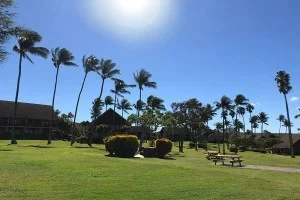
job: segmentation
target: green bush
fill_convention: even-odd
[[[156,140],[156,148],[157,154],[159,157],[163,157],[170,152],[171,152],[172,148],[172,142],[168,139],[162,138],[164,139],[160,139]]]
[[[238,152],[238,148],[234,146],[231,146],[229,150],[231,152]]]
[[[104,142],[105,142],[105,144],[106,150],[111,154],[109,155],[113,155],[117,157],[128,158],[134,157],[134,156],[138,150],[138,138],[134,135],[127,135],[123,134],[125,135],[117,135],[108,137]]]
[[[189,145],[190,148],[195,148],[195,146],[196,146],[194,142],[190,142]]]

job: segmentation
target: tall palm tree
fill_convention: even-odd
[[[156,97],[152,95],[150,95],[147,99],[147,106],[152,110],[166,110],[166,109],[163,103],[164,103],[164,100],[158,97]]]
[[[282,93],[284,96],[286,109],[287,115],[287,121],[288,119],[290,126],[291,124],[289,113],[289,108],[286,95],[292,90],[292,87],[290,81],[290,75],[284,71],[279,71],[276,76],[275,79],[278,88],[280,93]],[[293,140],[291,130],[291,126],[288,127],[289,133],[289,138],[291,153],[291,158],[295,158],[295,156],[293,144]]]
[[[264,132],[264,127],[263,129],[265,123],[266,126],[267,125],[269,124],[267,123],[269,118],[267,114],[264,112],[260,112],[258,115],[258,122],[261,123],[261,134],[265,133]]]
[[[84,56],[83,55],[82,62],[82,63],[84,70],[85,73],[81,88],[79,93],[76,105],[75,114],[74,113],[73,129],[72,134],[71,147],[75,142],[75,126],[77,114],[78,107],[81,95],[88,73],[96,70],[96,66],[99,64],[99,60],[94,56],[92,55],[87,58]]]
[[[109,90],[114,94],[115,98],[114,96],[114,112],[117,105],[117,96],[124,98],[125,97],[121,94],[129,94],[131,93],[127,90],[128,89],[126,88],[135,87],[135,85],[130,85],[126,84],[123,80],[113,78],[115,79],[112,79],[116,82],[114,84],[114,88],[113,90]]]
[[[247,104],[246,107],[247,113],[248,111],[250,115],[249,120],[249,122],[252,117],[252,113],[254,109],[255,109],[253,104]],[[250,122],[251,126],[251,132],[253,132],[253,128],[251,123]]]
[[[126,99],[122,99],[120,103],[119,105],[118,103],[118,108],[122,110],[122,118],[123,116],[123,112],[127,113],[128,115],[128,110],[132,110],[132,106],[128,100]]]
[[[284,122],[285,118],[285,116],[281,114],[282,115],[278,115],[280,116],[276,119],[280,122],[279,133],[280,136],[282,124]]]
[[[28,30],[24,31],[18,39],[18,45],[13,46],[13,50],[19,54],[19,69],[17,82],[17,86],[15,100],[14,109],[13,122],[11,140],[11,144],[17,144],[17,142],[15,136],[15,123],[17,110],[18,102],[19,89],[21,76],[22,66],[22,58],[26,59],[32,63],[34,62],[31,59],[28,55],[28,53],[31,54],[42,57],[43,58],[47,58],[48,54],[49,54],[49,50],[43,47],[36,47],[35,45],[40,42],[42,38],[37,32]]]
[[[290,122],[286,119],[283,120],[283,125],[282,126],[286,127],[286,129],[285,134],[286,134],[289,126],[292,127],[293,127],[293,123]]]
[[[256,115],[252,116],[250,119],[250,123],[252,124],[252,128],[254,128],[256,134],[256,130],[258,127],[258,116]]]
[[[55,97],[56,93],[57,84],[60,65],[71,66],[77,66],[76,64],[72,62],[74,59],[74,57],[71,52],[64,48],[62,49],[61,50],[58,46],[56,49],[52,49],[51,51],[52,55],[52,59],[54,66],[56,69],[56,76],[55,80],[53,96],[52,101],[52,110],[54,110]],[[53,121],[53,114],[52,112],[50,127],[48,139],[48,145],[51,144],[52,129]]]
[[[218,135],[217,136],[218,150],[219,154],[220,152],[220,129],[221,131],[223,127],[223,123],[219,122],[218,121],[215,125]]]
[[[158,87],[157,86],[156,82],[151,82],[150,79],[152,76],[153,75],[144,69],[140,70],[133,74],[136,83],[139,88],[139,100],[142,101],[142,93],[143,87],[154,88],[154,89]],[[138,121],[139,119],[139,111],[140,111],[139,109],[137,113],[138,117]]]
[[[114,103],[113,98],[110,96],[106,96],[104,101],[105,107],[106,105],[106,111],[107,109],[108,104],[109,105],[113,105]]]
[[[239,107],[237,111],[238,111],[238,114],[242,116],[243,122],[244,130],[246,130],[245,122],[244,118],[245,112],[246,111],[244,107]]]
[[[118,69],[114,69],[116,65],[116,64],[111,61],[113,60],[107,60],[101,59],[100,64],[101,65],[97,67],[97,73],[101,76],[102,82],[101,89],[99,97],[101,99],[103,91],[104,83],[107,78],[113,78],[115,75],[120,74],[120,70]]]
[[[223,134],[223,138],[222,136],[223,142],[223,154],[225,154],[225,123],[226,117],[228,114],[228,110],[229,112],[232,106],[231,105],[232,101],[229,97],[225,96],[223,96],[220,101],[221,102],[215,102],[216,106],[217,109],[221,109],[221,113],[223,120],[222,126]]]

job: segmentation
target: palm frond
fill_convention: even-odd
[[[13,52],[14,51],[18,53],[20,53],[20,48],[19,50],[18,46],[15,45],[13,48]]]
[[[29,60],[33,65],[34,63],[26,53],[23,53],[22,55],[25,59]]]
[[[38,56],[45,58],[47,58],[48,54],[49,54],[49,50],[47,48],[41,47],[30,47],[27,51],[32,54]]]

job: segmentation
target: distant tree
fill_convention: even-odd
[[[243,107],[239,107],[237,111],[238,114],[242,116],[243,122],[244,131],[246,129],[245,124],[244,116],[245,114],[245,108]]]
[[[229,97],[225,96],[223,96],[220,101],[221,102],[215,102],[216,106],[217,109],[221,109],[221,115],[223,120],[222,124],[223,138],[222,136],[223,140],[222,138],[223,146],[223,153],[225,156],[225,122],[227,119],[228,112],[230,112],[230,110],[232,107],[231,102],[232,104],[232,100]],[[231,114],[233,114],[232,112]]]
[[[253,104],[247,104],[246,107],[247,113],[248,111],[250,115],[249,120],[249,121],[251,125],[251,132],[253,132],[253,128],[251,123],[250,120],[252,117],[252,113],[254,109],[255,109]]]
[[[35,45],[40,42],[42,38],[37,32],[31,31],[27,31],[22,33],[18,40],[18,45],[13,46],[13,50],[19,54],[19,68],[17,84],[17,85],[14,108],[13,120],[12,133],[11,140],[11,144],[17,144],[17,142],[15,136],[15,122],[17,110],[18,100],[20,81],[21,77],[22,65],[22,58],[26,59],[33,63],[33,62],[28,55],[28,53],[31,54],[42,57],[43,58],[47,58],[48,54],[49,54],[49,50],[43,47],[36,47]]]
[[[289,112],[289,108],[286,95],[292,90],[292,87],[290,81],[290,75],[284,71],[279,71],[276,76],[275,79],[278,88],[280,93],[282,93],[284,96],[286,109],[287,115],[287,121],[288,119],[290,126],[291,124]],[[293,144],[293,140],[291,130],[291,126],[288,127],[289,133],[289,138],[291,153],[291,158],[295,158],[295,154]]]
[[[264,132],[264,127],[263,129],[264,125],[268,125],[268,123],[267,123],[269,118],[267,114],[264,112],[260,112],[258,115],[258,122],[261,123],[261,134],[265,133]]]
[[[104,102],[106,109],[107,111],[107,106],[110,105],[114,105],[114,102],[112,97],[110,96],[106,96]]]
[[[114,112],[117,105],[117,96],[124,98],[123,94],[130,94],[130,93],[127,89],[131,87],[135,87],[135,85],[130,85],[126,84],[123,80],[117,79],[112,79],[116,82],[114,84],[114,88],[113,90],[109,90],[114,94],[115,98],[114,96]]]
[[[130,114],[127,118],[127,124],[131,126],[134,124],[136,124],[137,119],[137,115],[135,114]]]
[[[254,131],[256,134],[256,129],[260,126],[259,125],[258,123],[259,119],[257,115],[255,115],[251,117],[250,122],[252,125],[252,127],[255,131]]]
[[[118,109],[121,109],[122,113],[122,118],[123,116],[123,112],[127,113],[128,115],[128,110],[132,110],[132,106],[128,100],[126,99],[122,99],[120,103],[118,105]]]
[[[218,121],[215,125],[218,135],[217,137],[218,151],[220,154],[220,130],[224,129],[223,128],[223,123],[219,122]]]
[[[287,134],[288,129],[289,125],[291,127],[293,127],[293,123],[290,122],[286,119],[283,120],[283,125],[282,126],[286,127],[285,134]]]
[[[52,59],[54,66],[56,69],[56,76],[55,80],[54,89],[52,100],[52,110],[54,110],[55,99],[57,84],[60,65],[71,66],[77,66],[76,64],[72,62],[74,59],[74,57],[71,52],[64,48],[62,49],[61,50],[58,46],[56,49],[52,49],[51,51],[52,55]],[[52,127],[53,123],[53,113],[52,113],[50,126],[48,140],[48,145],[51,144]]]
[[[276,119],[280,122],[279,133],[280,136],[282,124],[284,122],[285,118],[285,116],[283,115],[278,115],[280,116]]]
[[[235,106],[236,119],[235,119],[237,122],[238,118],[238,111],[240,108],[241,107],[247,106],[248,105],[248,101],[249,101],[244,95],[240,94],[238,94],[235,98],[234,100]],[[237,135],[238,131],[238,127],[235,127],[236,138],[238,137]],[[239,123],[234,123],[237,124]]]
[[[115,75],[120,74],[120,70],[118,69],[114,69],[116,65],[116,64],[111,61],[113,60],[107,60],[101,59],[100,64],[101,65],[96,68],[98,74],[100,75],[102,80],[101,89],[99,97],[99,99],[101,99],[103,91],[104,83],[107,78],[113,78]]]
[[[81,87],[78,97],[76,105],[74,118],[73,125],[74,130],[75,130],[75,126],[77,114],[78,107],[81,95],[88,73],[96,70],[96,66],[99,64],[99,60],[94,56],[92,55],[87,58],[84,56],[83,55],[82,62],[82,63],[84,71],[84,78]],[[74,131],[72,135],[71,146],[75,143],[76,136]]]
[[[164,103],[164,100],[158,97],[156,97],[152,95],[148,97],[147,100],[147,107],[152,110],[166,110],[166,109],[163,103]]]
[[[103,105],[103,101],[102,103],[101,99],[97,98],[92,102],[91,117],[91,118],[93,121],[97,119],[101,114],[102,107]]]

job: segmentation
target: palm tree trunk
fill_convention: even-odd
[[[281,121],[280,121],[279,134],[280,136],[281,128]]]
[[[103,93],[104,81],[106,79],[102,78],[102,84],[100,93],[99,98],[101,101],[102,93]]]
[[[223,155],[225,155],[225,119],[223,115],[223,138],[222,136],[223,142]],[[224,112],[224,111],[223,110],[223,112]]]
[[[48,145],[51,144],[52,129],[53,125],[53,121],[54,107],[55,99],[57,84],[58,77],[59,71],[59,64],[57,67],[56,76],[54,89],[52,101],[52,109],[51,120],[49,132],[48,139],[48,143],[47,143]]]
[[[143,142],[143,132],[142,130],[140,141],[140,149],[141,149]],[[140,90],[139,97],[140,103],[141,101],[141,96],[142,98],[141,94],[141,90],[143,89],[139,88]],[[138,110],[137,108],[138,112],[137,115],[138,113],[137,119],[138,117],[138,124],[140,120],[139,113],[139,107]]]
[[[87,76],[87,72],[86,71],[84,78],[81,88],[80,92],[78,96],[76,107],[74,116],[73,127],[72,136],[71,147],[75,142],[75,126],[77,114],[78,107],[81,95],[85,82]]]
[[[287,101],[286,94],[284,94],[285,101],[287,114],[288,122],[289,122],[288,126],[289,136],[290,148],[291,154],[291,158],[295,158],[295,156],[293,144],[293,140],[291,130],[291,125],[289,113],[289,109]]]
[[[261,125],[261,135],[263,135],[263,122]]]
[[[15,124],[17,109],[18,100],[19,90],[20,81],[22,68],[22,54],[20,51],[19,66],[19,70],[17,84],[16,94],[15,98],[14,111],[13,120],[12,131],[11,140],[11,144],[17,144],[16,138],[15,135]]]
[[[123,113],[124,109],[122,109],[122,116],[123,118]]]
[[[117,94],[115,93],[114,106],[114,110],[115,112],[116,104]]]
[[[107,103],[106,105],[106,112],[107,110]]]
[[[251,128],[251,133],[253,133],[253,126],[251,122],[250,122]],[[250,113],[250,120],[249,121],[251,120],[252,116],[251,111]]]

